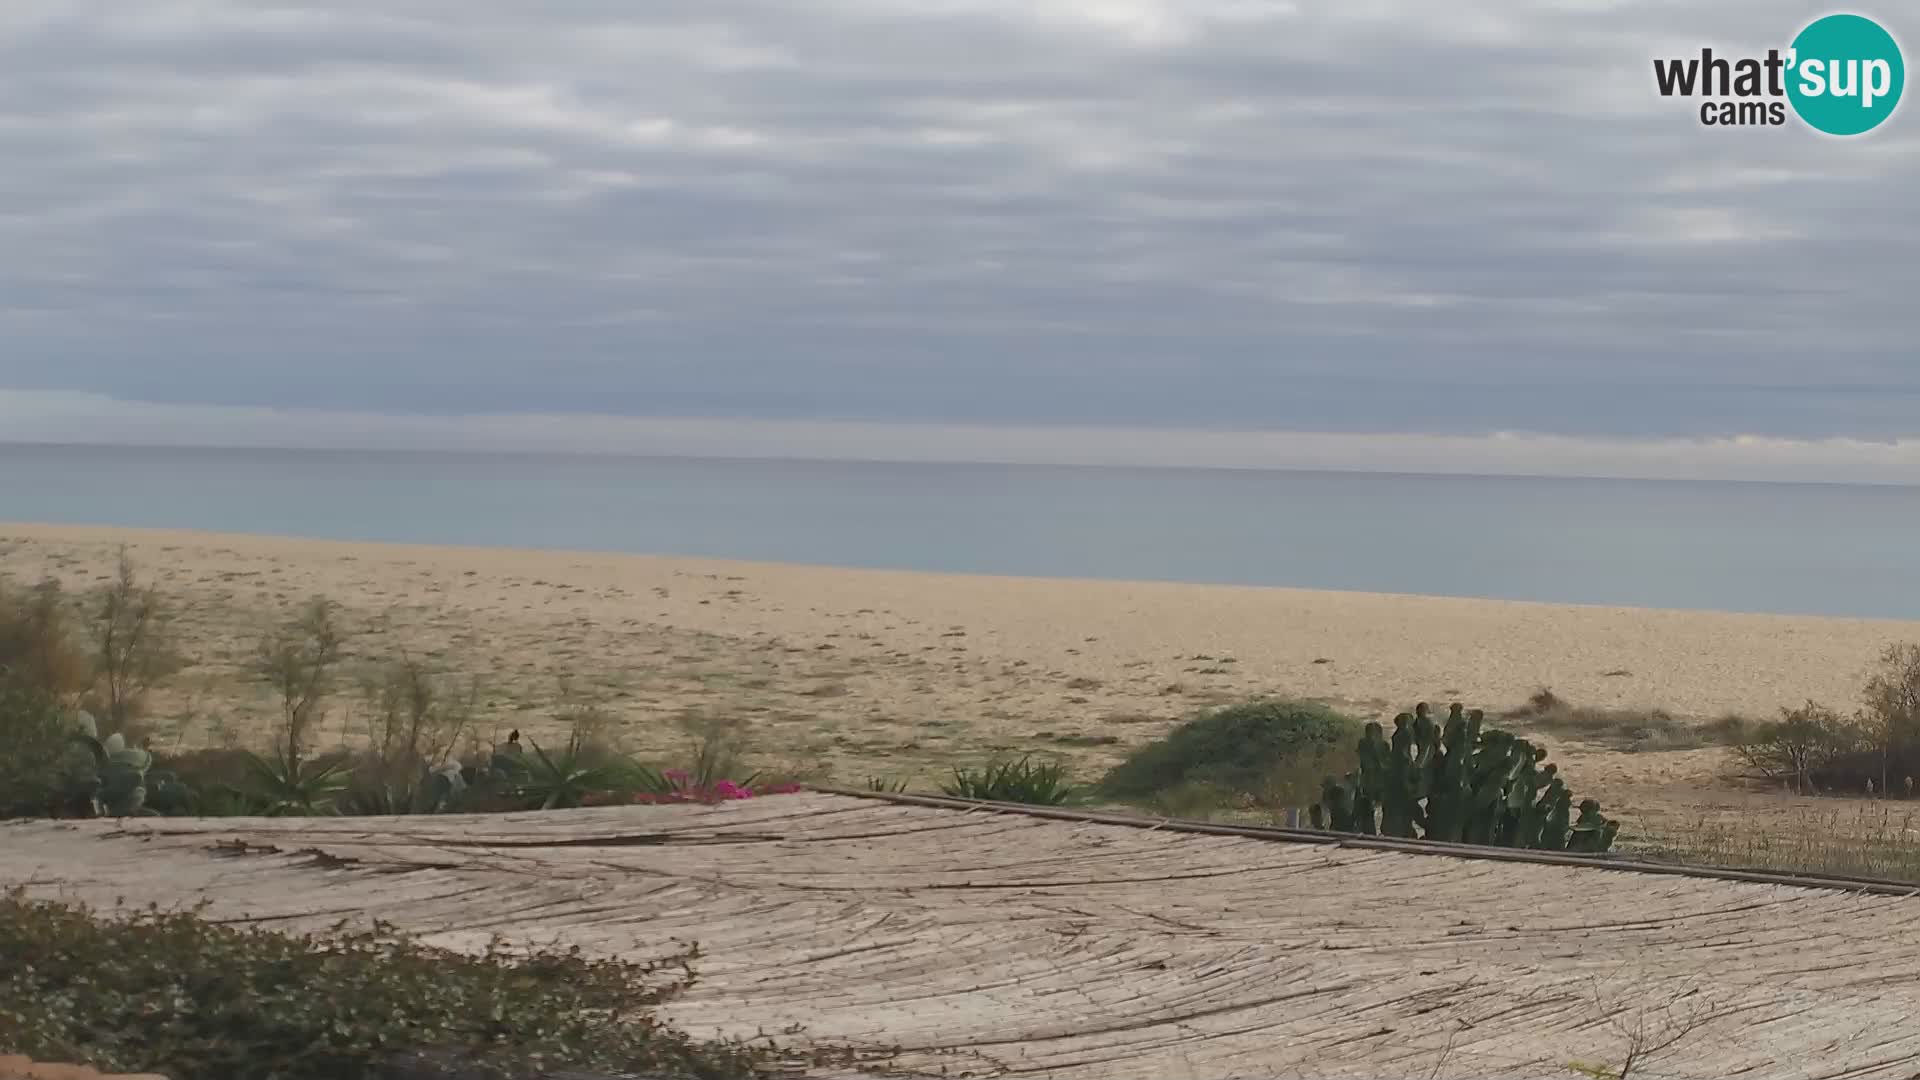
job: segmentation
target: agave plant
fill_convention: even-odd
[[[977,770],[955,769],[953,782],[941,788],[949,796],[995,801],[1043,805],[1060,805],[1073,796],[1075,790],[1066,780],[1065,767],[1056,762],[1034,764],[1027,756],[1015,761],[996,762]]]
[[[532,754],[524,759],[525,777],[516,788],[516,795],[539,809],[578,808],[589,795],[608,792],[669,791],[669,784],[659,773],[645,766],[626,760],[594,763],[583,752],[582,740],[575,734],[563,750],[550,754],[530,739]]]
[[[296,753],[286,752],[267,757],[249,753],[245,761],[252,783],[252,793],[264,803],[263,811],[268,816],[325,816],[339,813],[337,800],[349,783],[351,770],[345,759],[320,763],[304,760]]]

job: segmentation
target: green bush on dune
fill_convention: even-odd
[[[1146,804],[1167,812],[1187,813],[1220,803],[1245,802],[1268,806],[1303,805],[1312,801],[1322,774],[1344,770],[1362,729],[1357,722],[1317,703],[1279,700],[1255,700],[1208,711],[1174,729],[1166,737],[1141,747],[1107,773],[1098,786],[1101,796],[1119,801]]]

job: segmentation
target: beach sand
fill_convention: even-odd
[[[616,554],[414,546],[119,528],[0,524],[0,574],[22,584],[52,575],[77,591],[105,581],[121,544],[179,608],[178,631],[194,664],[155,700],[157,744],[263,743],[273,715],[272,699],[243,670],[258,636],[305,598],[320,593],[341,604],[356,662],[409,653],[480,681],[484,737],[518,726],[537,738],[557,737],[560,692],[602,705],[625,748],[644,755],[684,749],[684,716],[729,716],[750,724],[756,764],[819,778],[913,777],[929,788],[953,766],[1012,752],[1059,754],[1085,780],[1202,707],[1265,693],[1323,700],[1366,718],[1386,718],[1420,700],[1505,711],[1544,686],[1579,706],[1655,708],[1700,721],[1732,712],[1763,719],[1810,698],[1851,709],[1868,666],[1889,641],[1920,640],[1920,622],[1687,612],[1284,589],[891,572]],[[1582,792],[1649,806],[1704,784],[1732,791],[1724,749],[1629,753],[1542,738]],[[351,738],[356,706],[350,693],[331,714],[329,731]]]

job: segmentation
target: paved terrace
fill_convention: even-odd
[[[319,930],[344,919],[383,919],[451,947],[478,947],[492,935],[576,943],[593,952],[643,957],[669,952],[671,939],[699,943],[698,986],[667,1008],[672,1020],[704,1034],[796,1033],[783,1042],[899,1048],[892,1068],[938,1076],[1223,1080],[1230,1077],[1573,1077],[1572,1062],[1619,1067],[1634,1054],[1633,1077],[1908,1077],[1920,1074],[1920,904],[1891,885],[1658,873],[1566,858],[1555,863],[1276,830],[1191,830],[1175,825],[907,798],[811,793],[704,807],[636,807],[509,815],[310,819],[165,819],[0,823],[0,884],[99,906],[210,903],[210,917]]]

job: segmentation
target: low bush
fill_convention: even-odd
[[[582,1068],[680,1078],[746,1078],[764,1055],[740,1044],[696,1041],[657,1020],[650,1010],[692,983],[693,948],[653,965],[587,958],[574,949],[511,950],[497,941],[479,956],[426,947],[388,928],[301,936],[204,921],[192,913],[152,910],[126,918],[102,918],[80,907],[28,900],[15,891],[0,900],[0,1050],[46,1061],[83,1062],[108,1070],[155,1072],[195,1080],[319,1080],[376,1075],[404,1060],[416,1074],[502,1079]]]
[[[1321,776],[1350,770],[1361,727],[1357,722],[1319,704],[1276,700],[1257,700],[1207,711],[1179,726],[1163,738],[1138,748],[1105,775],[1096,789],[1102,797],[1150,806],[1162,812],[1191,816],[1215,806],[1234,803],[1270,808],[1307,805],[1317,796]]]

